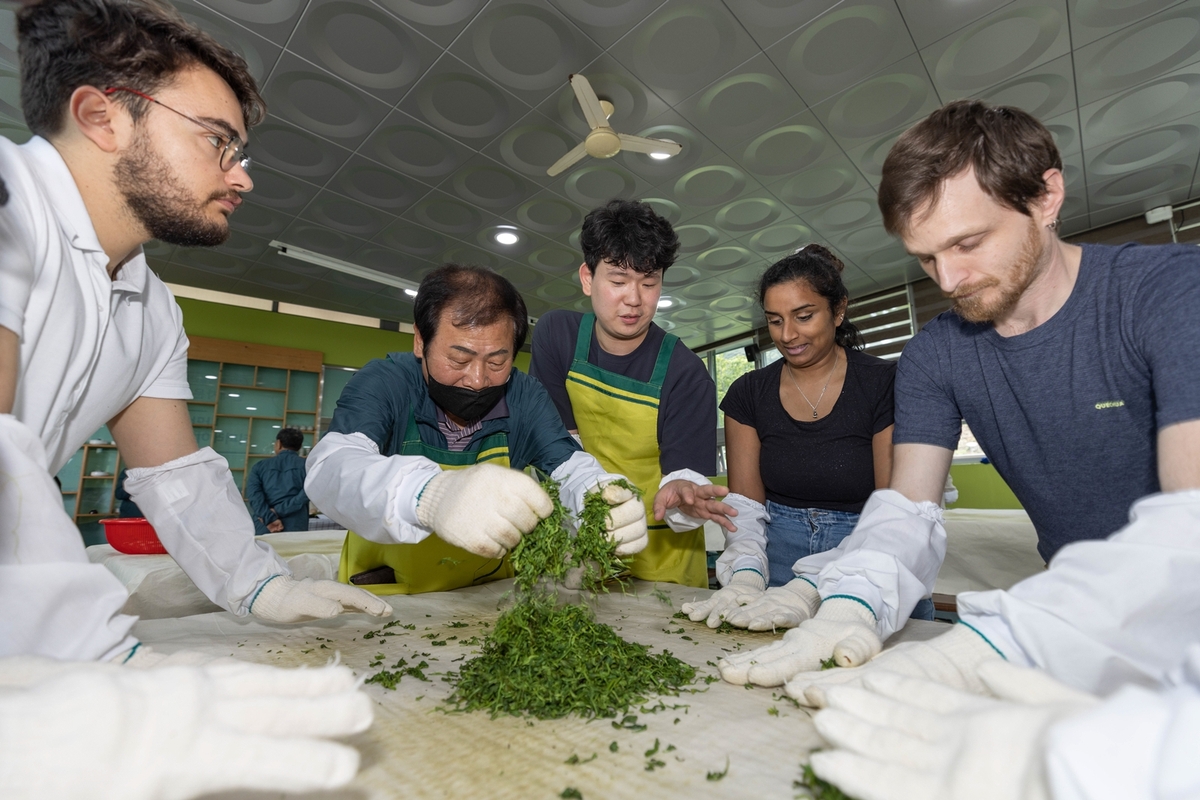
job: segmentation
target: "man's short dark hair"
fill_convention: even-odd
[[[894,235],[901,235],[909,228],[914,214],[936,202],[946,180],[972,167],[981,189],[996,202],[1028,216],[1030,203],[1045,194],[1044,173],[1050,169],[1062,169],[1062,160],[1050,133],[1036,118],[1018,108],[989,106],[979,101],[961,100],[947,104],[907,131],[899,138],[885,159],[878,196],[885,228]]]
[[[420,284],[414,306],[414,323],[426,346],[432,341],[444,312],[449,311],[448,321],[457,328],[470,328],[490,325],[501,319],[511,318],[514,328],[514,355],[524,344],[529,329],[527,309],[521,295],[512,283],[494,271],[481,267],[447,263],[427,275]]]
[[[171,82],[178,72],[195,67],[208,67],[228,84],[239,102],[247,128],[264,120],[267,109],[244,59],[186,21],[161,0],[44,0],[17,11],[22,105],[27,125],[33,133],[48,137],[63,131],[70,95],[81,86],[93,86],[101,90],[119,85],[150,95]],[[147,111],[149,102],[126,91],[112,95],[126,106],[136,123]]]
[[[600,263],[605,260],[646,275],[665,270],[674,263],[679,245],[679,240],[670,223],[655,212],[651,206],[643,202],[614,199],[589,213],[584,220],[580,241],[586,264],[593,274]]]
[[[294,451],[299,451],[304,443],[304,434],[298,429],[289,427],[285,427],[279,431],[276,438],[279,443],[281,448]]]

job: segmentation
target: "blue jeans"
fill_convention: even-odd
[[[769,586],[779,586],[793,579],[792,565],[801,558],[835,548],[851,533],[858,521],[860,515],[856,513],[812,508],[796,508],[768,501],[766,507],[771,519],[765,528],[768,539],[767,552],[770,574]],[[910,618],[932,620],[935,615],[931,597],[919,601]]]

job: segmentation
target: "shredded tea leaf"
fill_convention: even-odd
[[[556,482],[542,483],[553,502],[555,510],[511,551],[516,578],[515,603],[497,619],[478,656],[462,664],[460,671],[449,678],[456,686],[447,703],[457,711],[487,711],[491,716],[508,715],[553,719],[574,715],[589,718],[617,718],[652,695],[673,694],[695,679],[695,669],[666,652],[652,655],[646,646],[625,641],[609,627],[596,621],[591,611],[582,605],[557,606],[557,594],[542,579],[560,583],[572,566],[583,569],[583,587],[592,591],[603,590],[603,584],[626,569],[604,527],[610,508],[598,491],[586,495],[577,533],[572,538],[567,527],[569,513],[561,503]],[[636,717],[625,716],[625,722],[612,724],[616,727],[637,727]],[[629,489],[637,491],[625,481],[617,482]]]
[[[802,765],[803,776],[801,780],[794,782],[794,788],[806,791],[813,800],[854,800],[837,787],[815,775],[810,764]]]

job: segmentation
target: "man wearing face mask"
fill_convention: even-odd
[[[513,359],[529,332],[524,300],[510,282],[488,269],[447,264],[423,279],[414,306],[414,353],[392,353],[365,366],[342,390],[329,430],[308,457],[305,492],[324,512],[350,529],[342,554],[338,578],[384,595],[448,590],[513,575],[505,556],[553,508],[548,494],[522,470],[531,465],[558,481],[564,505],[578,513],[587,492],[601,489],[612,507],[607,526],[621,556],[636,553],[648,543],[644,506],[630,491],[608,484],[622,476],[606,472],[567,432],[549,396],[538,382],[513,368]]]

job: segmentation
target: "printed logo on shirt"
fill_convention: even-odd
[[[1124,407],[1125,404],[1123,400],[1115,400],[1113,401],[1109,401],[1099,402],[1095,404],[1094,409],[1101,410],[1111,408],[1117,408]]]

